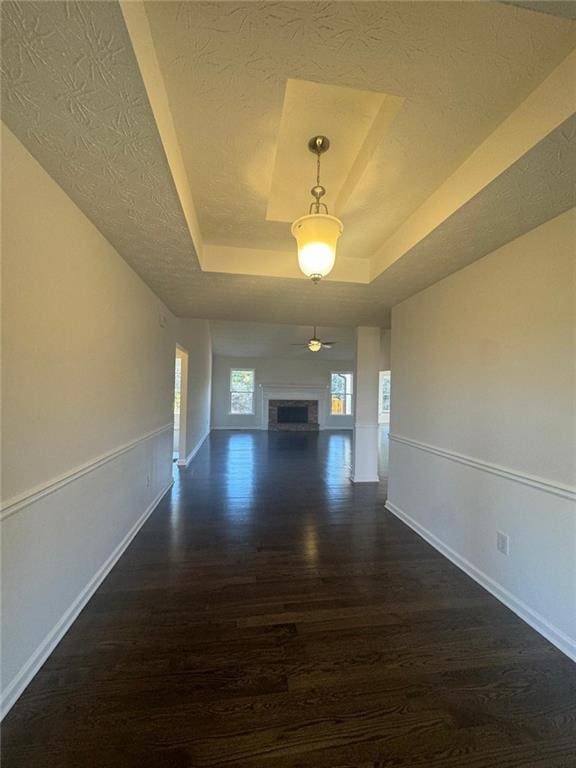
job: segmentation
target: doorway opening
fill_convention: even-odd
[[[174,426],[173,453],[173,461],[178,463],[181,467],[186,465],[186,458],[187,394],[188,388],[187,384],[188,374],[188,352],[176,344],[174,378],[174,404],[173,408]]]

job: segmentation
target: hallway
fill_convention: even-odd
[[[297,768],[355,768],[379,766],[497,768],[568,768],[576,749],[576,672],[573,663],[384,509],[385,484],[353,486],[349,481],[351,440],[349,432],[285,433],[214,431],[186,471],[176,470],[175,484],[5,720],[2,747],[4,768],[112,768],[179,768],[207,766]]]

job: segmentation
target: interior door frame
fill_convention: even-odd
[[[177,465],[181,466],[186,466],[187,454],[187,428],[188,394],[189,352],[177,342],[175,352],[175,357],[181,358],[181,376],[180,405],[179,428],[178,453]]]

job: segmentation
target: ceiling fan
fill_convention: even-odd
[[[313,328],[313,336],[307,342],[303,343],[295,343],[291,346],[300,346],[307,347],[309,351],[314,352],[319,352],[322,348],[330,349],[333,345],[337,343],[336,341],[323,341],[317,338],[317,334],[316,325]]]

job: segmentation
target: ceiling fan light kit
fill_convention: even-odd
[[[319,135],[310,139],[308,143],[309,150],[317,155],[317,167],[316,184],[311,190],[314,201],[310,206],[309,213],[295,220],[292,225],[291,231],[297,243],[299,265],[302,272],[316,283],[331,272],[335,262],[337,240],[343,232],[343,224],[338,218],[329,214],[326,204],[320,201],[327,191],[320,183],[320,163],[321,155],[327,151],[330,145],[329,138]]]

